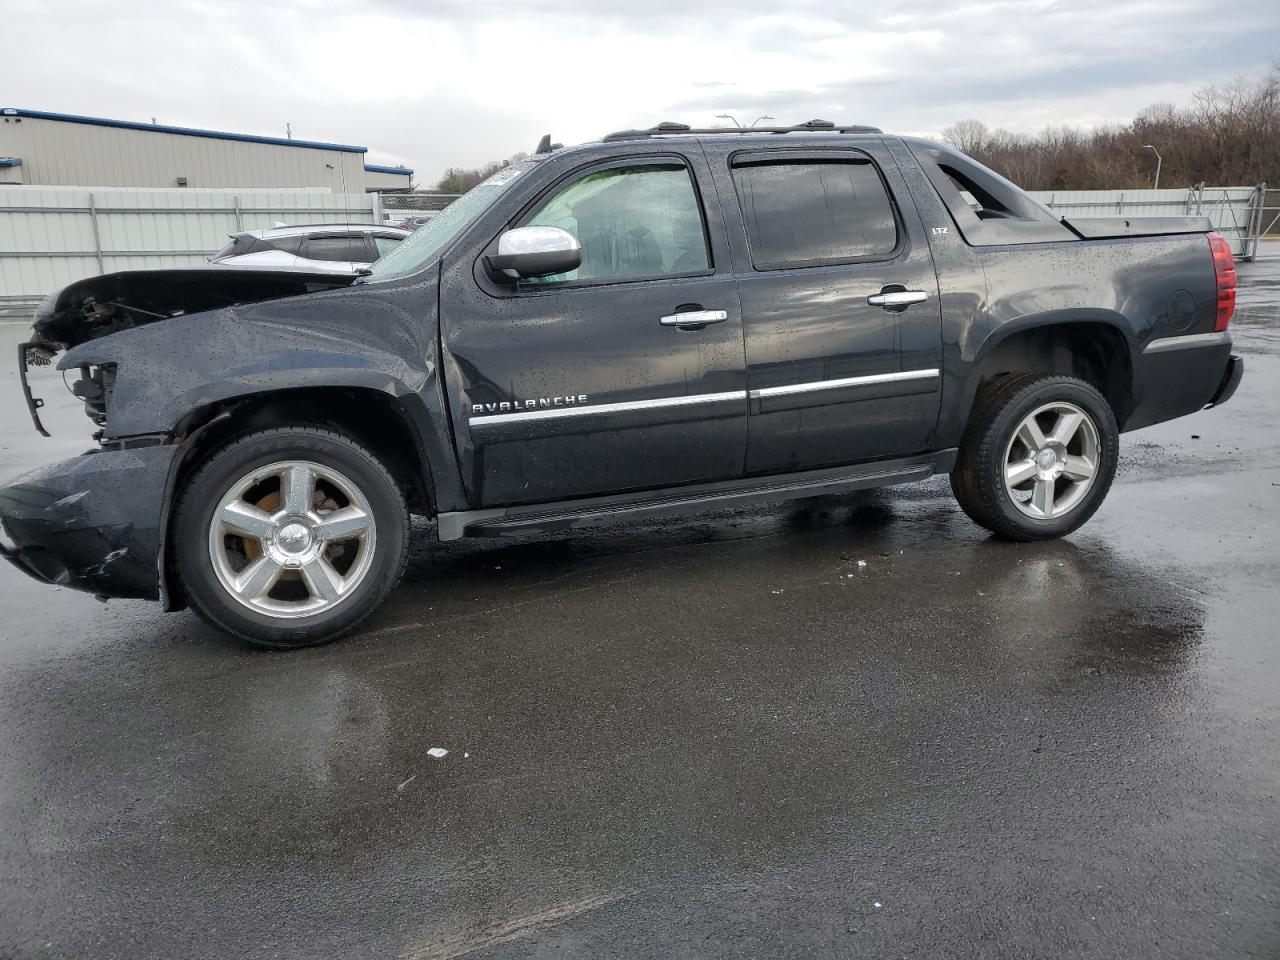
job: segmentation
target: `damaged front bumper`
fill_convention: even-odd
[[[97,451],[43,467],[0,488],[0,554],[35,579],[92,593],[99,596],[164,600],[163,557],[167,494],[178,447],[165,444],[126,449]]]
[[[38,410],[44,406],[43,399],[34,397],[29,382],[29,365],[33,358],[38,363],[48,364],[53,354],[53,350],[38,340],[18,344],[18,369],[20,384],[29,413],[36,430],[47,439],[50,435],[41,421]]]

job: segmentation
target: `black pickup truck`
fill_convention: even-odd
[[[354,626],[397,584],[405,565],[411,513],[434,518],[439,539],[519,535],[635,516],[846,491],[946,474],[969,517],[1006,539],[1056,538],[1080,526],[1098,509],[1116,473],[1117,434],[1225,402],[1243,375],[1226,328],[1234,308],[1235,272],[1230,248],[1203,218],[1064,220],[998,175],[944,145],[814,120],[795,127],[699,130],[668,123],[567,149],[544,143],[456,201],[358,278],[208,269],[124,272],[78,281],[45,300],[18,361],[35,426],[41,429],[27,364],[57,360],[98,429],[95,451],[39,470],[0,490],[0,549],[33,577],[106,596],[157,599],[173,610],[188,604],[218,627],[266,646],[297,646],[326,640]]]

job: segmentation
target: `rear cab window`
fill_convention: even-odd
[[[982,220],[1016,218],[1002,202],[978,184],[965,173],[952,166],[940,164],[939,168],[953,188],[968,207]]]
[[[754,269],[762,271],[831,264],[887,260],[895,257],[901,234],[895,210],[880,172],[869,158],[851,155],[833,155],[829,157],[772,157],[763,153],[735,158],[731,163],[733,180],[743,214]]]
[[[966,243],[975,246],[1075,241],[1077,236],[1060,221],[1060,217],[1005,178],[974,160],[944,145],[904,138],[903,143],[911,153],[930,182]]]

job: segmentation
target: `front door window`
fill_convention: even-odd
[[[577,237],[582,249],[582,262],[578,270],[522,282],[532,284],[647,279],[705,273],[710,267],[705,230],[691,176],[683,165],[646,165],[612,168],[586,174],[554,194],[524,224],[560,227]]]

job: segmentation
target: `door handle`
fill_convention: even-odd
[[[885,309],[904,308],[910,305],[927,301],[930,295],[924,291],[900,290],[879,293],[867,297],[867,303],[872,306],[880,306]]]
[[[696,328],[710,324],[722,322],[728,320],[728,314],[727,310],[701,309],[675,313],[660,317],[659,323],[664,326],[682,328]]]

